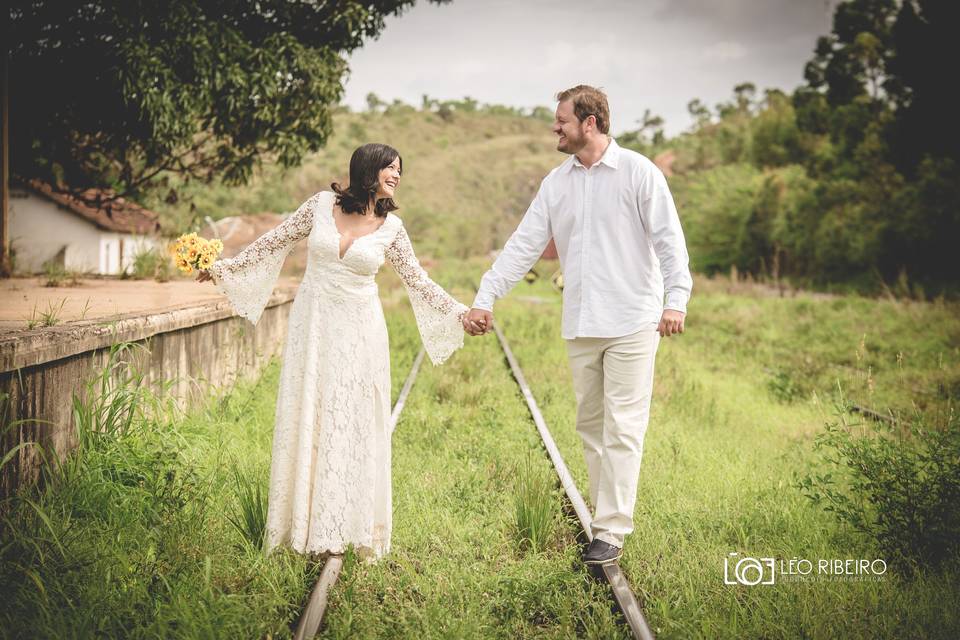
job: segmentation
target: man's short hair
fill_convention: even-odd
[[[597,88],[587,85],[578,85],[558,93],[556,99],[560,102],[571,100],[573,105],[574,113],[581,123],[590,115],[595,116],[597,129],[604,134],[609,134],[610,120],[609,108],[606,94]]]

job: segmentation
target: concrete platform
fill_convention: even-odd
[[[287,316],[301,278],[285,277],[279,280],[257,326],[236,315],[227,299],[216,292],[212,284],[183,279],[166,282],[89,278],[76,287],[45,287],[40,277],[0,280],[0,412],[5,424],[0,425],[0,457],[25,442],[39,445],[21,447],[0,471],[0,498],[39,479],[40,448],[60,458],[76,446],[71,399],[75,394],[86,399],[85,383],[107,365],[111,348],[118,343],[131,343],[144,347],[126,355],[125,366],[142,372],[158,397],[170,394],[180,410],[186,410],[212,393],[228,388],[240,378],[256,374],[280,350],[286,332]],[[51,306],[58,310],[55,325],[27,328],[27,319]],[[13,429],[7,427],[21,420]]]
[[[43,327],[41,315],[53,310],[58,320],[55,326],[82,320],[113,320],[133,314],[143,315],[197,306],[207,303],[216,304],[227,300],[216,292],[211,282],[198,283],[193,279],[177,279],[164,283],[148,280],[138,280],[97,277],[83,278],[77,286],[46,287],[42,276],[0,279],[0,335],[28,329],[28,321],[35,317],[38,323],[35,328]],[[290,276],[279,279],[278,287],[297,287],[300,277]]]

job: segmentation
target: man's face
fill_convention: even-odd
[[[559,102],[556,111],[553,132],[558,135],[557,150],[569,154],[576,154],[587,144],[583,125],[576,117],[571,99]]]

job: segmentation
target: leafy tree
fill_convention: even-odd
[[[889,281],[904,273],[934,283],[934,290],[960,277],[960,265],[952,258],[954,238],[960,237],[960,131],[951,84],[942,74],[942,62],[960,56],[960,45],[954,31],[960,22],[960,7],[953,0],[851,0],[837,6],[832,33],[820,39],[805,73],[808,85],[795,93],[793,101],[802,135],[828,134],[831,143],[808,157],[807,165],[812,175],[822,181],[816,206],[824,214],[818,234],[823,240],[818,266],[832,277],[872,269]]]
[[[897,9],[897,0],[853,0],[839,4],[834,16],[833,33],[818,39],[814,58],[806,65],[805,78],[812,89],[825,89],[828,103],[834,107],[851,103],[860,96],[868,95],[868,84],[874,82],[879,86],[885,59],[890,50],[891,28]]]
[[[801,135],[797,125],[795,109],[789,98],[781,91],[773,89],[766,91],[762,107],[752,124],[751,149],[753,162],[759,166],[780,166],[801,161],[804,155]]]
[[[756,87],[753,83],[745,82],[735,86],[734,91],[737,110],[743,113],[749,113],[752,109],[756,91]]]
[[[663,128],[664,124],[664,119],[660,116],[652,114],[649,109],[645,109],[644,114],[640,122],[640,126],[639,131],[644,138],[649,137],[651,144],[656,145],[662,143],[664,136]]]
[[[536,119],[551,122],[554,120],[555,116],[554,110],[544,106],[534,106],[530,112],[530,117]]]
[[[960,164],[960,120],[956,115],[955,83],[944,75],[944,62],[960,59],[960,40],[957,36],[957,29],[960,25],[960,4],[951,0],[919,0],[902,4],[891,33],[892,55],[886,59],[886,70],[895,81],[896,118],[891,135],[891,145],[895,162],[900,170],[911,176],[918,171],[925,155],[937,158],[949,158]]]
[[[385,18],[413,5],[415,0],[393,0],[312,2],[305,0],[100,0],[66,4],[49,0],[13,0],[9,12],[11,170],[16,174],[65,182],[76,188],[108,184],[129,195],[151,188],[163,171],[180,173],[184,178],[246,182],[255,166],[266,156],[288,166],[298,164],[305,153],[319,149],[331,133],[331,111],[343,95],[342,80],[347,70],[346,55],[383,30]]]
[[[695,121],[695,127],[701,127],[710,121],[710,110],[704,105],[700,99],[695,98],[688,103],[687,107],[688,111]]]
[[[427,94],[423,94],[421,104],[421,111],[431,111],[436,108],[438,104],[438,100],[432,98]]]
[[[640,125],[636,130],[624,132],[617,137],[619,144],[643,153],[649,154],[653,153],[653,148],[663,143],[665,139],[663,128],[664,122],[663,117],[653,114],[649,109],[645,109],[643,117],[636,122]]]
[[[387,105],[375,92],[371,92],[367,94],[365,99],[367,104],[368,110],[372,112],[377,112]]]

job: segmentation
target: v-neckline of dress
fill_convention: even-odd
[[[389,212],[377,229],[368,233],[355,237],[351,243],[347,247],[341,256],[340,251],[340,242],[343,236],[336,224],[336,219],[334,214],[335,198],[331,203],[329,214],[329,218],[333,227],[334,232],[337,236],[336,245],[336,250],[339,262],[343,262],[349,252],[358,241],[362,239],[380,232],[387,223],[390,214]]]

